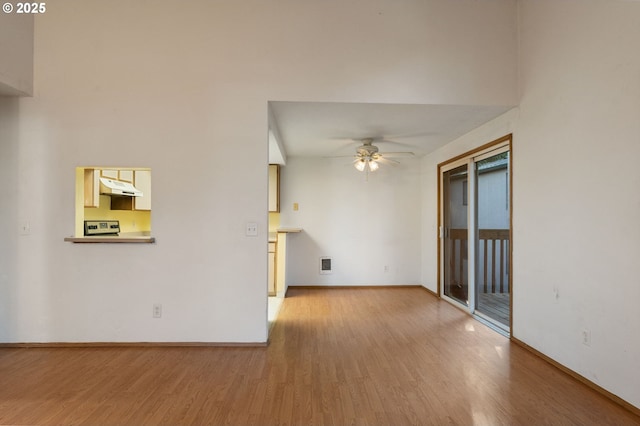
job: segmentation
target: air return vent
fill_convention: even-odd
[[[332,272],[332,258],[328,257],[321,257],[320,260],[320,274],[331,274]]]

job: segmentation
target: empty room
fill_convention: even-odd
[[[457,0],[300,1],[290,0],[88,1],[56,0],[39,3],[4,2],[0,18],[0,179],[0,424],[524,424],[640,424],[640,284],[635,266],[640,255],[640,167],[640,2],[633,0]]]

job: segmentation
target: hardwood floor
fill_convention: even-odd
[[[430,425],[623,425],[640,424],[640,419],[447,303],[418,288],[290,290],[272,330],[269,347],[97,348],[64,348],[0,349],[0,424],[97,424],[158,424],[305,425],[311,424],[398,425],[411,424]]]

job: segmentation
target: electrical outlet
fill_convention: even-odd
[[[293,209],[294,211],[298,211],[299,209],[299,205],[296,201],[294,204],[293,202]]]
[[[153,318],[161,318],[162,316],[162,304],[157,303],[153,305]]]
[[[389,272],[389,265],[385,265],[384,268],[384,272],[387,273]]]
[[[582,332],[582,343],[587,346],[591,346],[591,333],[589,329],[583,329]]]
[[[251,222],[246,224],[246,235],[249,236],[257,236],[258,234],[258,227],[257,223]]]

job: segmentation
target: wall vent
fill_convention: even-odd
[[[320,274],[331,274],[332,272],[332,258],[328,257],[321,257],[320,260]]]

